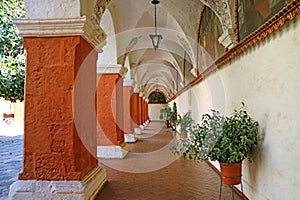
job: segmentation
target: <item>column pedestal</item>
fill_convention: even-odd
[[[106,170],[98,166],[95,168],[80,181],[57,181],[35,180],[19,180],[12,184],[10,188],[9,197],[11,199],[17,200],[32,199],[72,199],[81,200],[90,199],[94,199],[103,186],[106,181]]]
[[[133,133],[129,134],[124,134],[124,141],[127,143],[134,143],[138,140],[137,135],[138,134],[133,131]]]
[[[142,130],[144,130],[140,127],[136,128],[134,128],[134,133],[138,135],[141,135],[142,134]]]
[[[127,155],[129,148],[127,143],[124,143],[120,145],[104,146],[97,146],[97,156],[100,158],[118,158],[122,159]]]

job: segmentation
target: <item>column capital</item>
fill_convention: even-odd
[[[12,21],[17,26],[18,30],[18,34],[23,37],[51,37],[72,36],[82,36],[90,45],[94,47],[97,52],[102,52],[102,49],[105,44],[106,35],[105,34],[101,27],[92,20],[85,16],[80,17],[70,18],[58,18],[54,19],[42,18],[28,18],[16,19]]]
[[[134,89],[134,93],[138,93],[139,95],[139,91],[138,87],[135,86]]]
[[[226,48],[231,49],[236,45],[235,34],[234,30],[232,29],[226,29],[223,33],[219,38],[218,41]]]
[[[98,65],[97,68],[97,74],[118,74],[122,75],[120,69],[121,71],[122,66],[120,65]]]
[[[124,79],[123,82],[123,86],[132,86],[133,84],[133,80]]]

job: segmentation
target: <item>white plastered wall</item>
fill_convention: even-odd
[[[148,104],[149,119],[152,121],[162,120],[160,118],[160,110],[166,108],[167,106],[167,104]]]
[[[272,199],[299,199],[300,195],[300,153],[300,64],[300,16],[298,15],[293,21],[288,23],[270,36],[231,61],[201,82],[175,99],[177,103],[179,114],[188,110],[192,107],[192,115],[195,120],[199,122],[202,114],[208,112],[213,108],[229,114],[235,109],[240,108],[241,102],[245,102],[252,117],[259,121],[260,127],[261,143],[255,150],[251,164],[247,159],[243,163],[243,181],[244,191],[249,199],[257,200]],[[188,95],[191,95],[191,106],[187,103]],[[217,94],[223,88],[223,93]],[[214,163],[217,168],[218,164]]]
[[[39,19],[46,18],[52,19],[59,18],[69,18],[80,17],[80,0],[37,0],[39,1],[33,0],[25,0],[26,10],[26,17],[29,18],[41,18]],[[72,8],[70,10],[70,6],[71,4]]]
[[[106,66],[116,66],[117,64],[117,57],[116,42],[115,29],[114,31],[113,20],[110,12],[107,8],[101,18],[100,26],[104,31],[107,36],[105,45],[103,48],[103,52],[98,54],[97,66],[101,67]]]

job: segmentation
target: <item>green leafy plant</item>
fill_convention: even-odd
[[[0,24],[1,28],[0,37],[0,97],[4,97],[4,98],[13,102],[24,99],[24,88],[25,66],[25,57],[24,50],[22,46],[22,38],[17,35],[16,28],[12,23],[12,19],[16,18],[20,18],[25,16],[25,5],[24,1],[20,0],[5,0],[0,5]]]
[[[173,107],[170,113],[170,119],[169,119],[172,124],[173,122],[176,126],[177,120],[177,106],[175,102],[173,103]]]
[[[240,162],[245,159],[248,155],[254,148],[257,143],[258,139],[259,125],[257,121],[253,120],[246,110],[246,109],[243,103],[243,107],[238,110],[235,110],[228,118],[227,116],[223,126],[222,134],[217,143],[212,150],[212,160],[217,160],[222,163],[236,163]]]
[[[172,127],[174,129],[176,125],[177,121],[177,107],[175,102],[173,105],[173,106],[172,110],[170,106],[169,108],[169,106],[165,108],[165,119],[167,123],[168,127]]]
[[[184,116],[178,115],[178,124],[180,128],[180,134],[186,135],[188,133],[186,132],[191,132],[192,128],[193,119],[191,117],[191,113],[189,110],[188,112],[183,115]]]
[[[220,115],[219,111],[212,110],[212,114],[206,114],[202,115],[201,124],[192,125],[190,132],[190,137],[185,139],[184,140],[180,139],[176,142],[176,146],[172,147],[171,149],[173,153],[178,155],[182,154],[185,158],[187,157],[194,160],[207,160],[209,157],[212,149],[217,142],[221,134],[222,128],[224,121],[224,117]]]
[[[191,136],[185,140],[179,139],[174,147],[171,149],[174,154],[182,155],[190,159],[199,160],[207,160],[218,161],[222,163],[237,163],[245,159],[254,148],[257,143],[258,137],[259,125],[257,121],[253,120],[246,110],[246,108],[243,103],[242,106],[239,110],[235,110],[230,116],[226,117],[222,116],[218,111],[212,110],[212,114],[204,114],[202,117],[201,123],[194,126],[191,132]]]

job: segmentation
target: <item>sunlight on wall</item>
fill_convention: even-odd
[[[268,38],[230,62],[223,67],[195,86],[181,95],[176,100],[180,114],[190,109],[187,102],[188,96],[188,92],[192,94],[191,104],[192,115],[195,120],[199,122],[202,114],[208,112],[213,108],[229,114],[235,109],[239,108],[243,101],[248,108],[250,115],[260,123],[260,134],[263,139],[255,150],[252,164],[246,160],[243,163],[243,174],[244,192],[249,198],[258,200],[263,199],[297,199],[300,195],[300,174],[298,173],[300,164],[300,160],[298,152],[300,152],[300,140],[299,136],[300,128],[300,106],[299,102],[300,98],[300,84],[299,80],[300,74],[300,59],[299,55],[300,47],[300,15],[294,21],[290,22],[280,30],[276,32]],[[223,89],[224,95],[217,95]]]

